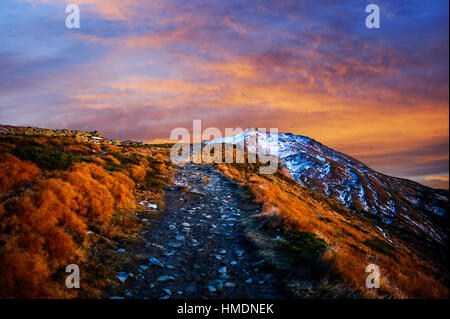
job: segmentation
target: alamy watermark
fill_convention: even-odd
[[[66,287],[70,289],[75,288],[80,288],[80,270],[78,265],[74,264],[69,264],[71,265],[67,265],[65,271],[70,274],[66,277],[65,285],[66,283]]]
[[[69,29],[77,28],[76,29],[80,28],[80,9],[78,5],[73,3],[67,5],[64,12],[69,13],[65,21],[65,26]],[[366,6],[365,11],[366,13],[370,13],[365,20],[365,26],[369,29],[376,28],[376,29],[380,28],[380,7],[376,4],[370,4]]]
[[[170,135],[170,140],[178,140],[178,142],[171,147],[170,157],[173,163],[184,163],[188,162],[199,163],[245,163],[245,157],[247,154],[247,163],[253,163],[268,164],[259,166],[259,174],[274,174],[278,168],[278,128],[271,128],[267,132],[265,128],[254,129],[245,131],[241,128],[225,128],[225,139],[218,128],[210,127],[202,131],[201,120],[194,120],[192,132],[193,134],[192,140],[189,130],[185,128],[177,128],[173,130]]]
[[[370,274],[366,277],[366,287],[370,289],[375,288],[380,288],[380,272],[379,268],[380,267],[375,264],[370,264],[366,267],[365,272]]]
[[[378,5],[374,4],[369,4],[368,6],[367,4],[365,11],[370,14],[366,17],[365,24],[368,29],[376,28],[380,28],[380,9]]]
[[[67,13],[71,13],[66,17],[65,24],[68,29],[79,28],[80,28],[80,9],[78,5],[74,4],[68,4],[65,9],[66,14]]]

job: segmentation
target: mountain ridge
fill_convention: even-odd
[[[302,185],[320,193],[325,196],[336,200],[352,211],[375,220],[383,235],[389,240],[389,234],[393,234],[407,242],[413,242],[419,245],[423,251],[439,246],[437,258],[446,246],[448,241],[448,191],[435,189],[407,179],[390,176],[373,170],[362,162],[350,156],[335,150],[309,137],[287,133],[278,133],[262,132],[253,128],[249,128],[233,137],[227,137],[206,142],[206,144],[223,143],[242,145],[250,152],[256,153],[261,152],[265,155],[276,155],[280,159],[280,163],[287,168],[292,178]]]

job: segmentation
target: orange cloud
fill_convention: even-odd
[[[432,181],[438,181],[449,182],[449,177],[447,176],[428,176],[424,179]]]

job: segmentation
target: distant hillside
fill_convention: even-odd
[[[249,128],[241,134],[212,141],[207,144],[220,143],[241,144],[252,153],[259,152],[278,156],[284,166],[288,169],[290,176],[302,185],[342,204],[351,211],[372,220],[377,227],[377,231],[389,242],[392,236],[402,239],[404,243],[443,264],[447,263],[447,251],[449,226],[448,221],[448,191],[433,189],[409,180],[388,176],[375,171],[356,159],[334,150],[308,137],[286,133],[278,133],[274,134],[259,132],[255,129]]]
[[[337,298],[349,296],[348,288],[369,298],[448,298],[448,272],[447,265],[437,263],[433,255],[419,250],[408,242],[392,234],[389,238],[378,228],[376,221],[366,216],[356,214],[334,199],[328,198],[300,184],[290,177],[286,169],[281,166],[275,175],[259,175],[258,164],[219,164],[218,167],[226,176],[248,188],[254,201],[262,205],[262,211],[248,220],[246,229],[249,238],[268,258],[272,258],[282,268],[288,268],[294,273],[305,273],[303,280],[297,285],[289,288],[298,298]],[[382,273],[381,289],[367,289],[365,285],[366,272],[365,267],[372,263],[378,265]],[[323,250],[321,240],[325,241],[327,249]],[[295,258],[291,265],[286,264],[290,258]],[[279,256],[286,253],[288,259]]]

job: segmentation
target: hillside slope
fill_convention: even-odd
[[[448,191],[433,189],[409,180],[388,176],[373,170],[356,159],[336,151],[308,137],[284,133],[272,133],[260,132],[254,128],[249,128],[240,134],[208,142],[205,144],[224,143],[239,145],[253,153],[259,152],[278,156],[283,164],[289,171],[291,177],[301,184],[329,198],[335,199],[351,211],[363,216],[369,217],[378,227],[380,233],[390,242],[392,235],[402,239],[405,244],[421,251],[446,265],[448,237]]]
[[[151,297],[220,296],[233,297],[233,292],[239,292],[239,296],[252,296],[257,292],[262,296],[284,295],[286,288],[292,296],[300,298],[448,298],[448,270],[443,262],[447,255],[442,250],[440,258],[435,258],[444,243],[434,247],[438,241],[424,231],[418,235],[407,223],[392,222],[384,224],[377,214],[359,210],[320,193],[320,189],[297,182],[282,164],[274,175],[259,175],[259,163],[175,166],[170,162],[168,145],[147,145],[136,142],[121,143],[103,138],[99,132],[89,132],[3,126],[0,136],[0,298],[92,298],[118,296],[129,298]],[[289,146],[303,157],[312,156],[336,169],[366,169],[363,164],[311,142]],[[84,276],[82,290],[69,290],[64,287],[65,264],[80,263]],[[365,284],[367,264],[377,264],[381,271],[381,289],[367,289]],[[259,285],[239,282],[245,277],[256,279]],[[198,290],[189,292],[186,285],[195,280]],[[242,230],[252,245],[242,241]],[[151,257],[161,260],[168,267],[163,267]],[[202,262],[198,265],[193,263],[200,254]],[[226,279],[234,280],[224,290]],[[170,187],[174,176],[178,186]],[[408,211],[409,218],[416,218],[413,211]],[[257,151],[252,146],[247,144],[248,151]],[[396,226],[392,232],[385,229],[392,225]],[[314,169],[304,171],[313,176]],[[300,139],[285,136],[288,141]],[[394,217],[402,220],[403,214]],[[214,271],[205,276],[211,267]],[[437,216],[447,218],[446,213]],[[405,194],[399,191],[399,198]]]
[[[218,168],[225,175],[249,189],[254,201],[262,205],[262,211],[250,218],[249,237],[256,238],[255,242],[267,256],[276,256],[279,250],[287,250],[288,255],[297,259],[298,264],[290,269],[310,267],[303,278],[290,288],[300,298],[338,298],[349,289],[368,298],[448,298],[448,271],[445,265],[438,264],[426,254],[416,249],[395,235],[388,239],[372,219],[353,212],[335,200],[326,197],[300,184],[285,174],[282,167],[274,175],[258,175],[258,164],[243,164],[219,164]],[[370,264],[376,264],[381,270],[381,289],[367,289],[365,285],[366,274],[365,269]],[[323,252],[321,240],[325,240],[327,249]],[[345,288],[341,288],[340,282],[344,283]],[[281,269],[288,266],[280,264]]]
[[[140,241],[139,232],[147,227],[141,216],[151,214],[153,210],[162,210],[163,189],[171,180],[172,166],[168,159],[168,149],[137,144],[116,146],[97,132],[89,132],[3,126],[0,136],[0,298],[43,298],[104,297],[107,291],[116,289],[118,285],[113,279],[119,260],[114,259],[118,245],[122,242]],[[82,289],[67,289],[64,284],[65,268],[69,264],[79,264],[83,282]]]

